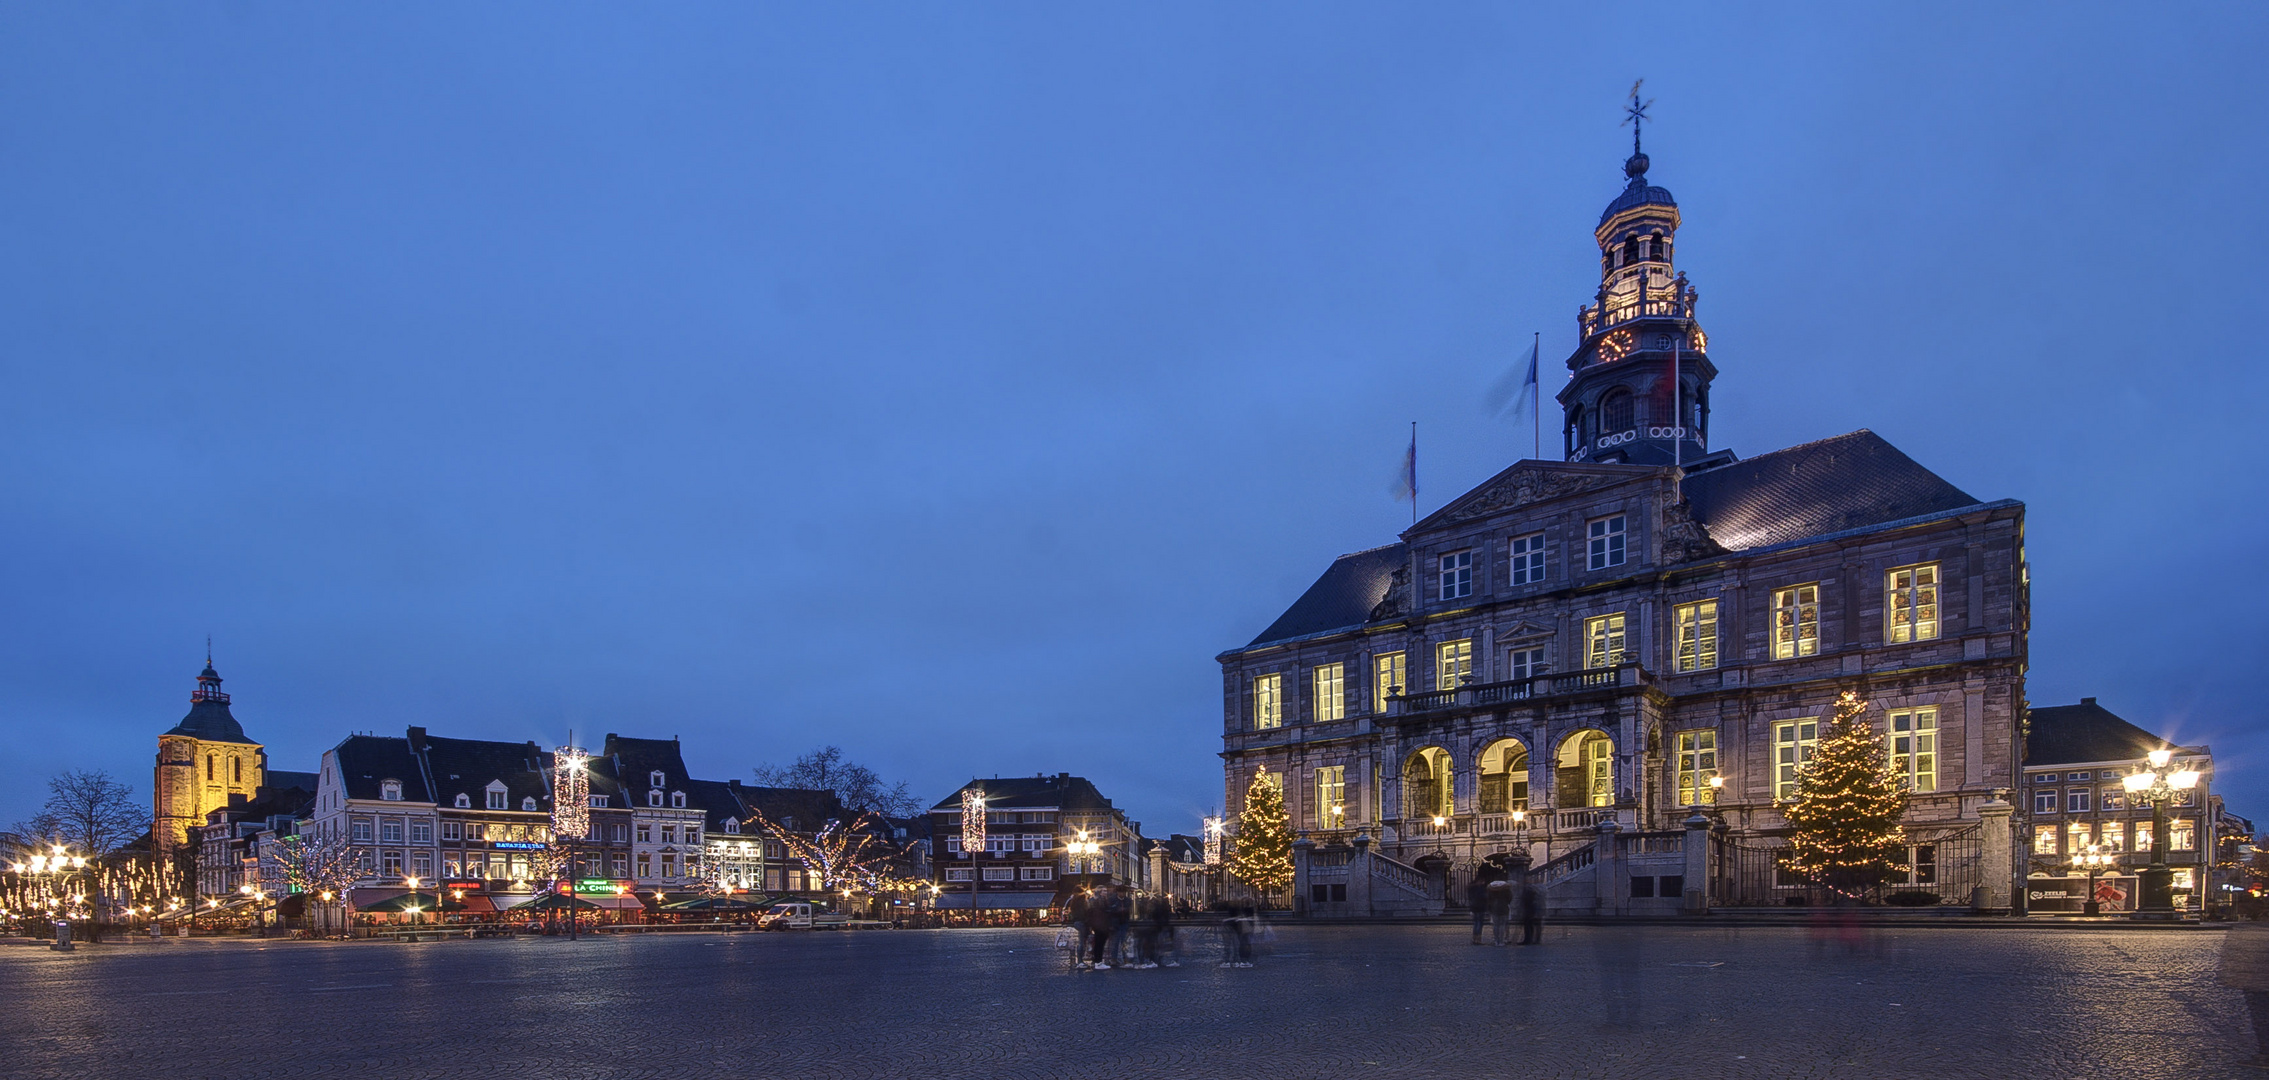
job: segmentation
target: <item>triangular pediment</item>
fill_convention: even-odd
[[[1512,626],[1498,631],[1497,640],[1505,642],[1516,642],[1553,636],[1556,632],[1554,627],[1523,619]]]
[[[1516,463],[1442,508],[1413,527],[1412,533],[1500,514],[1541,503],[1642,479],[1665,470],[1658,466],[1560,463],[1530,460]]]

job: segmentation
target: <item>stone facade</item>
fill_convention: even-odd
[[[264,747],[250,740],[231,713],[229,695],[220,689],[222,681],[208,660],[191,698],[191,710],[179,724],[160,735],[153,780],[153,842],[160,856],[168,859],[190,842],[193,831],[204,827],[210,813],[254,799],[266,781],[267,763]]]
[[[1842,692],[1857,691],[1878,728],[1906,742],[1910,835],[1922,844],[1991,822],[2002,837],[2007,813],[1978,810],[2018,782],[2028,615],[2022,503],[1969,497],[1865,430],[1743,461],[1726,449],[1702,455],[1698,432],[1670,432],[1603,455],[1591,420],[1577,419],[1565,462],[1521,461],[1402,533],[1399,543],[1343,557],[1252,644],[1222,653],[1225,802],[1234,814],[1260,767],[1285,778],[1288,807],[1314,852],[1345,848],[1372,861],[1429,871],[1438,897],[1455,871],[1495,854],[1523,854],[1540,867],[1615,832],[1619,850],[1658,852],[1667,865],[1697,809],[1721,841],[1768,837],[1784,827],[1777,805],[1818,721]],[[1585,341],[1572,358],[1571,408],[1588,414],[1601,392],[1670,384],[1674,364],[1695,421],[1715,370],[1689,354],[1601,351],[1603,337],[1640,324],[1700,342],[1684,277],[1662,301],[1586,310]],[[1676,227],[1668,191],[1644,186],[1643,161],[1632,175],[1639,201],[1602,219],[1603,275],[1624,274],[1611,245],[1638,244],[1609,225],[1655,216]]]

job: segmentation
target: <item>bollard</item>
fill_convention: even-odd
[[[68,921],[57,920],[53,924],[55,937],[50,949],[57,951],[74,951],[75,947],[72,941],[72,928]]]

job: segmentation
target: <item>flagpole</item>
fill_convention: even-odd
[[[1536,388],[1532,393],[1532,460],[1541,460],[1540,400],[1541,396],[1540,379]],[[1532,370],[1538,362],[1540,345],[1540,332],[1533,332],[1532,345]]]
[[[1410,456],[1410,470],[1411,496],[1413,508],[1413,527],[1418,523],[1418,492],[1416,446],[1416,421],[1411,421],[1412,430]]]
[[[1682,475],[1683,423],[1685,418],[1681,377],[1682,347],[1682,334],[1673,341],[1672,387],[1674,422],[1672,426],[1674,445],[1674,464],[1678,471],[1674,478],[1674,501],[1682,504]]]

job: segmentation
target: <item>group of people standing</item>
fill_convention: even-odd
[[[1467,887],[1467,902],[1472,914],[1472,945],[1482,945],[1485,918],[1493,929],[1493,945],[1502,946],[1515,943],[1508,940],[1513,919],[1518,918],[1520,929],[1519,945],[1541,944],[1544,902],[1540,890],[1528,882],[1524,866],[1500,867],[1486,863],[1477,868]]]
[[[1110,970],[1113,966],[1140,969],[1180,966],[1174,958],[1173,904],[1171,898],[1141,896],[1123,884],[1074,893],[1065,907],[1066,925],[1077,933],[1076,946],[1080,970]],[[1126,948],[1131,937],[1135,950],[1130,959]]]

